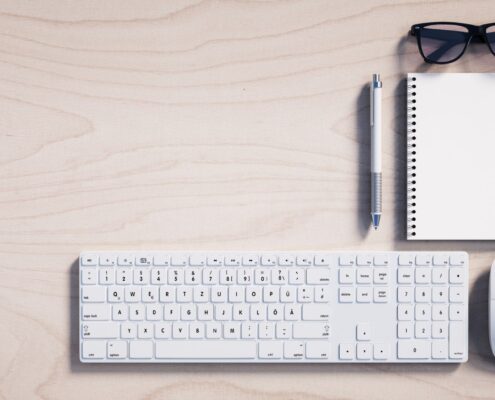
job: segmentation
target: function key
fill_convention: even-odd
[[[288,255],[282,255],[280,256],[279,257],[279,265],[282,266],[291,266],[295,264],[295,261],[294,256]]]
[[[157,266],[169,266],[170,264],[170,259],[169,255],[163,254],[158,254],[154,256],[154,265]]]
[[[416,257],[416,265],[421,266],[431,266],[432,264],[432,256],[428,254],[418,254]]]
[[[374,256],[374,265],[379,266],[387,266],[390,264],[389,257],[388,255],[378,255]]]
[[[463,253],[458,253],[450,256],[450,264],[453,266],[464,266],[466,263],[466,255]]]
[[[339,264],[342,266],[354,266],[356,261],[356,257],[353,255],[343,255],[339,257]]]
[[[152,265],[153,261],[153,257],[148,255],[143,255],[139,256],[136,256],[135,261],[136,265],[139,266],[148,266]]]
[[[81,265],[86,266],[96,266],[98,262],[98,256],[95,254],[90,254],[89,253],[81,255],[80,262],[81,260]]]
[[[186,266],[188,261],[188,260],[187,256],[181,255],[172,255],[171,257],[171,261],[170,261],[172,266]]]
[[[373,263],[373,256],[369,255],[358,255],[357,258],[357,265],[360,266],[371,266]]]
[[[212,255],[207,257],[207,265],[210,266],[221,266],[222,264],[222,259],[220,256]]]
[[[437,254],[433,256],[433,265],[438,266],[448,266],[449,264],[449,259],[448,255],[442,254]]]
[[[415,258],[414,255],[410,254],[400,254],[398,258],[398,264],[401,266],[410,266],[414,265]]]
[[[330,256],[326,255],[318,255],[314,257],[314,265],[317,266],[328,266],[330,263]]]
[[[304,255],[300,255],[302,256],[297,256],[296,261],[297,265],[300,266],[310,266],[312,263],[312,257]]]
[[[425,267],[429,267],[431,264],[431,254],[418,254],[416,257],[416,265],[419,265]]]
[[[264,266],[275,266],[276,264],[276,257],[272,255],[265,255],[261,256],[261,265]]]
[[[191,255],[189,258],[189,264],[192,266],[204,266],[206,262],[205,259],[205,257],[200,255]]]
[[[118,259],[118,265],[121,266],[132,266],[133,264],[133,257],[129,256],[119,256]]]
[[[225,261],[224,261],[226,266],[237,266],[241,265],[241,257],[239,256],[227,256],[226,258],[225,256]]]
[[[117,257],[115,256],[105,255],[101,255],[99,258],[99,265],[102,266],[115,266],[117,263]]]
[[[243,256],[242,258],[242,262],[244,266],[257,266],[258,264],[258,257],[256,256],[251,256],[247,255],[249,256]]]

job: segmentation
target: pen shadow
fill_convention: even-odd
[[[371,204],[371,189],[370,166],[371,159],[370,138],[370,90],[369,85],[364,85],[361,89],[357,98],[356,105],[357,110],[356,115],[356,128],[357,136],[356,140],[358,144],[358,206],[358,231],[363,239],[369,234],[371,217],[370,218]]]
[[[388,373],[392,374],[403,373],[442,373],[454,371],[458,366],[454,364],[317,364],[285,364],[281,363],[265,364],[250,364],[228,363],[216,364],[212,363],[170,364],[153,364],[141,363],[117,364],[81,363],[79,359],[79,269],[78,259],[71,264],[69,278],[70,299],[69,306],[69,328],[70,342],[69,361],[71,373],[92,375],[105,374],[133,375],[137,373],[156,374],[171,373],[192,374],[203,373],[219,375],[231,375],[240,373],[257,375],[261,373],[280,374],[292,373],[297,374],[332,373],[340,373],[379,374]]]

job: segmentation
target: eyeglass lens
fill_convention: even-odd
[[[469,40],[469,32],[467,28],[459,25],[441,24],[424,26],[420,31],[420,43],[422,52],[426,58],[433,62],[438,62],[442,63],[452,61],[458,58],[463,52]],[[495,26],[491,31],[492,45],[495,49]]]

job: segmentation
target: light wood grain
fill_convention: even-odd
[[[495,364],[487,342],[487,271],[495,255],[494,242],[450,242],[406,243],[404,221],[405,95],[403,78],[410,71],[494,71],[495,59],[484,46],[476,46],[453,66],[425,67],[407,31],[412,23],[444,19],[484,24],[493,20],[494,1],[322,1],[312,0],[248,1],[32,1],[2,0],[0,8],[0,399],[272,399],[486,399],[495,397]],[[460,249],[471,252],[470,361],[462,366],[242,365],[185,366],[141,365],[81,365],[77,360],[77,289],[76,258],[82,249]],[[381,72],[384,83],[384,215],[381,230],[368,233],[369,192],[368,81],[372,72]]]

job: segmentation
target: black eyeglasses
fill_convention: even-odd
[[[464,53],[468,45],[473,39],[483,42],[487,44],[491,52],[495,55],[495,23],[492,23],[479,26],[453,22],[433,22],[412,25],[410,33],[412,36],[416,36],[419,50],[425,61],[429,63],[441,64],[445,64],[453,62],[459,59]]]

